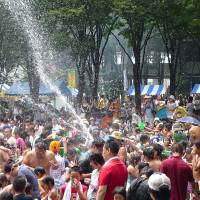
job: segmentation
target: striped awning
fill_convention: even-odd
[[[200,94],[200,84],[195,84],[192,90],[192,93],[195,94]]]
[[[152,96],[155,95],[159,96],[160,95],[165,94],[166,90],[165,91],[164,85],[141,85],[141,95],[148,95]],[[130,86],[128,92],[129,95],[135,95],[135,90],[134,86]]]

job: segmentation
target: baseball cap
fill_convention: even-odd
[[[165,174],[161,173],[156,173],[152,174],[149,178],[148,183],[150,189],[156,191],[160,191],[161,187],[164,186],[168,186],[169,190],[171,189],[171,184],[170,180]]]

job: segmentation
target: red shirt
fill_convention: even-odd
[[[113,200],[113,196],[112,193],[116,186],[124,186],[127,180],[128,174],[127,169],[125,165],[121,160],[117,158],[113,158],[105,164],[102,168],[100,172],[99,179],[99,186],[107,186],[107,189],[106,194],[104,200]]]
[[[171,183],[171,195],[170,200],[186,200],[188,182],[192,182],[194,179],[193,180],[192,170],[187,163],[184,162],[181,157],[177,157],[173,156],[162,162],[160,169],[161,172],[166,174],[170,179]]]
[[[72,187],[71,192],[71,198],[74,200],[76,200],[77,193],[78,193],[76,188],[74,187]],[[65,184],[61,186],[60,191],[62,195],[64,195],[66,187],[67,187],[67,183],[65,183]],[[83,185],[82,184],[83,192],[83,193],[87,192],[87,186]]]

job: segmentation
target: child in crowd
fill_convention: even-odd
[[[116,187],[113,192],[113,194],[114,200],[126,200],[126,191],[124,187]]]
[[[60,199],[58,197],[58,195],[54,187],[54,179],[52,177],[48,176],[46,176],[42,181],[44,189],[47,194],[46,196],[41,199],[44,200],[56,200]]]

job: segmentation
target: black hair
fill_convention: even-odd
[[[140,142],[144,142],[149,140],[149,136],[146,134],[142,134],[140,137]]]
[[[44,175],[46,172],[44,168],[39,166],[34,169],[34,173],[38,176],[40,174]]]
[[[115,187],[115,188],[112,194],[113,194],[113,197],[115,194],[119,194],[122,195],[126,200],[126,191],[124,187]]]
[[[25,191],[26,185],[26,179],[22,176],[18,176],[16,177],[15,177],[12,186],[13,184],[13,188],[16,193],[23,193]]]
[[[152,147],[148,147],[143,150],[143,155],[147,157],[147,158],[151,160],[154,159],[154,149]]]
[[[135,166],[140,162],[141,158],[141,156],[139,155],[133,155],[130,160],[130,164],[134,166]]]
[[[33,186],[29,183],[27,183],[26,186],[25,191],[26,195],[31,195],[33,190]]]
[[[153,147],[154,151],[156,151],[158,156],[161,157],[162,151],[164,150],[163,146],[157,143],[156,143],[152,145],[154,146]]]
[[[181,143],[177,143],[173,145],[172,148],[172,152],[175,153],[180,153],[178,154],[182,155],[184,151],[184,148],[182,144]]]
[[[172,124],[170,123],[165,123],[164,126],[164,128],[168,130],[169,131],[173,130],[172,129]]]
[[[41,149],[42,150],[46,150],[47,149],[46,144],[42,141],[41,140],[39,141],[35,144],[35,148]]]
[[[141,173],[139,174],[144,175],[142,174],[146,175],[147,179],[148,178],[154,173],[154,170],[148,166],[145,166],[145,167],[141,169]]]
[[[0,187],[3,187],[3,184],[7,182],[8,181],[5,175],[6,174],[0,174]]]
[[[4,166],[4,173],[10,173],[12,171],[13,165],[16,163],[11,159],[9,160],[8,160],[6,164]]]
[[[197,146],[195,147],[199,149],[200,147],[200,140],[198,141],[193,145]]]
[[[103,154],[92,154],[89,159],[91,163],[92,160],[95,164],[96,163],[102,165],[104,164],[104,159],[102,155]]]
[[[5,192],[7,191],[0,193],[0,200],[13,200],[13,194],[9,192]]]
[[[144,162],[140,162],[138,165],[138,167],[137,167],[139,171],[140,174],[142,170],[142,169],[147,166],[149,166],[149,164]]]
[[[119,151],[119,146],[117,142],[111,139],[107,141],[106,141],[104,145],[104,146],[106,149],[110,149],[111,153],[115,155],[117,155]]]
[[[25,144],[26,148],[32,148],[31,142],[30,141],[26,141]]]
[[[81,174],[82,174],[83,171],[81,167],[77,166],[75,166],[71,167],[71,170],[69,171],[73,172],[77,172]]]
[[[49,186],[54,186],[54,181],[53,177],[49,176],[47,176],[43,178],[42,181],[43,183]]]
[[[102,148],[103,148],[104,143],[105,143],[103,139],[99,138],[95,138],[93,142],[92,141],[92,146],[94,146],[99,149]]]
[[[150,189],[150,193],[154,196],[156,200],[170,200],[170,190],[168,185],[163,185],[159,187],[159,191],[157,191]]]

